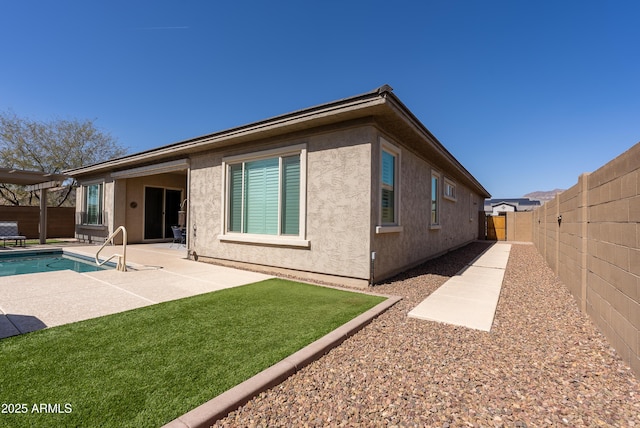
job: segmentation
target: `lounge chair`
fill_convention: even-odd
[[[13,221],[4,221],[0,223],[0,238],[3,242],[3,247],[6,247],[6,240],[15,240],[15,245],[17,246],[19,241],[23,247],[27,236],[20,235],[18,229],[18,223]]]

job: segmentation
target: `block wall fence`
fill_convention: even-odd
[[[625,362],[640,376],[640,142],[626,152],[594,172],[581,175],[576,185],[558,195],[551,201],[531,212],[510,213],[507,217],[507,240],[533,242],[548,264],[569,289],[581,310],[587,313]]]

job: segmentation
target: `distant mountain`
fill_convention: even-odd
[[[527,194],[522,197],[527,198],[534,200],[539,200],[543,203],[551,200],[555,197],[557,193],[563,192],[566,189],[556,189],[549,191],[535,191]]]

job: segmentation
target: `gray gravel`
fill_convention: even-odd
[[[373,291],[404,296],[403,300],[344,343],[281,384],[263,393],[215,425],[227,427],[306,426],[423,426],[446,427],[503,426],[512,427],[563,426],[614,426],[627,427],[640,426],[640,383],[585,314],[580,312],[564,284],[558,280],[532,245],[513,245],[492,330],[488,333],[439,323],[408,318],[407,313],[484,249],[486,244],[477,242],[423,265],[386,284],[375,287]]]

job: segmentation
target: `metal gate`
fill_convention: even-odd
[[[506,216],[487,216],[487,240],[491,240],[506,241]]]

